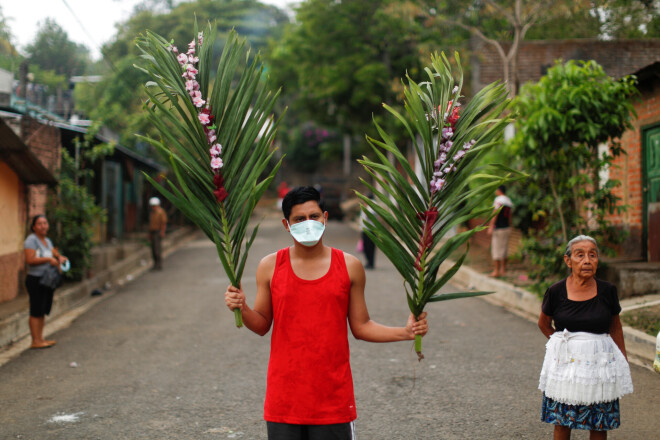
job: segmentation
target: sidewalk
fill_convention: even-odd
[[[132,244],[120,251],[117,257],[100,256],[108,260],[108,267],[88,279],[79,282],[66,284],[55,292],[51,313],[47,318],[43,336],[51,334],[69,325],[72,321],[98,302],[112,295],[116,288],[134,279],[151,268],[151,252],[148,246]],[[0,366],[30,346],[28,321],[29,313],[29,303],[27,295],[21,295],[16,299],[0,304]],[[167,256],[192,239],[199,233],[196,228],[182,227],[167,235],[163,242],[163,255]],[[90,294],[96,289],[102,294],[94,296]]]

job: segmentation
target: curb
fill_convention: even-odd
[[[117,288],[131,281],[151,268],[151,250],[147,247],[142,247],[91,278],[69,285],[62,289],[58,289],[53,300],[53,306],[44,330],[44,337],[68,326],[73,320],[102,300],[113,295]],[[29,313],[29,305],[26,297],[24,307],[0,320],[0,366],[19,354],[30,346],[28,321]],[[193,228],[185,227],[177,230],[165,238],[163,245],[163,256],[166,257],[197,236],[199,231]],[[99,296],[89,295],[95,288],[105,291]]]
[[[542,300],[534,294],[505,282],[484,275],[467,266],[462,266],[450,281],[468,290],[475,290],[494,291],[494,293],[478,297],[495,305],[504,307],[510,311],[533,322],[537,322]],[[655,338],[645,333],[628,326],[623,326],[623,330],[627,353],[631,361],[641,366],[651,369],[655,358],[656,342]],[[447,270],[455,263],[448,260],[441,265],[440,270]]]

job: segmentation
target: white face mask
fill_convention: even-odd
[[[325,223],[322,223],[315,220],[307,220],[302,222],[293,224],[294,225],[289,224],[289,230],[294,240],[303,245],[310,247],[316,245],[320,240],[324,232],[325,227]]]

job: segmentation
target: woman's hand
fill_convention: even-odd
[[[243,311],[246,302],[246,298],[244,292],[240,289],[234,286],[230,285],[225,293],[225,302],[228,308],[232,311],[237,308]]]
[[[60,264],[60,262],[57,257],[53,257],[49,259],[48,263],[52,266],[57,267],[59,268]]]

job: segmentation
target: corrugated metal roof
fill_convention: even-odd
[[[22,181],[27,184],[47,184],[51,186],[57,185],[58,181],[54,176],[29,149],[4,121],[0,118],[0,159],[7,163],[17,174]]]
[[[158,172],[164,171],[167,168],[152,159],[144,157],[133,151],[115,142],[113,156],[122,156],[131,158],[139,164],[139,168],[148,168]],[[60,122],[56,122],[49,122],[54,126],[59,128],[62,130],[68,131],[73,133],[86,134],[88,129],[84,127],[76,126]],[[114,140],[97,133],[94,137],[98,140],[105,143],[112,143]]]

